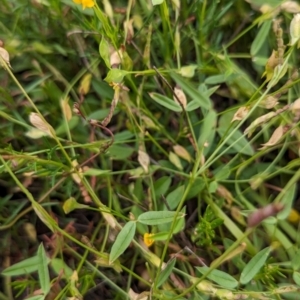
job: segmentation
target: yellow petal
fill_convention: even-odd
[[[94,0],[82,0],[82,5],[84,10],[86,7],[91,8],[95,5]]]
[[[148,248],[149,247],[155,242],[153,241],[155,240],[151,239],[151,236],[155,235],[152,233],[148,234],[150,233],[145,233],[144,236],[144,242]]]

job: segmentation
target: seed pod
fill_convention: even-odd
[[[237,120],[238,121],[243,120],[247,115],[249,111],[249,107],[248,107],[243,106],[239,108],[234,115],[231,121],[231,123]]]
[[[258,225],[267,218],[271,216],[274,216],[284,208],[283,204],[279,203],[273,203],[257,210],[249,215],[247,221],[248,227],[254,227]]]
[[[290,29],[291,41],[291,45],[293,45],[299,41],[300,35],[300,14],[298,13],[296,14],[295,14],[290,24]]]

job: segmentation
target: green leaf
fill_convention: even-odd
[[[42,263],[39,256],[35,256],[24,260],[9,267],[4,270],[1,274],[5,276],[14,276],[25,275],[38,271],[39,265]],[[47,258],[48,263],[51,261],[49,260],[51,259]]]
[[[172,111],[179,112],[183,111],[182,110],[181,106],[176,102],[174,100],[160,94],[156,93],[149,93],[150,96],[154,101],[168,109]]]
[[[256,254],[247,264],[243,270],[241,274],[240,281],[241,284],[246,284],[252,280],[257,273],[258,273],[265,263],[271,251],[271,247],[267,247]]]
[[[198,66],[196,65],[187,65],[189,66],[185,66],[181,67],[181,69],[177,72],[184,77],[191,78],[193,77]]]
[[[197,89],[194,88],[192,84],[187,81],[181,76],[175,73],[172,73],[171,76],[182,89],[186,94],[190,96],[192,100],[195,100],[199,102],[201,108],[210,109],[212,105],[212,104],[209,97],[205,94],[200,93]]]
[[[284,209],[277,214],[277,219],[281,220],[285,220],[290,214],[293,204],[297,188],[297,184],[295,182],[288,190],[284,190],[284,195],[282,200],[280,203],[284,205]]]
[[[209,193],[211,193],[211,194],[216,192],[216,191],[218,187],[218,183],[215,181],[211,181],[209,184]]]
[[[150,0],[152,1],[152,5],[153,5],[156,6],[154,5],[159,5],[163,3],[165,1],[163,0]]]
[[[293,279],[295,283],[299,286],[300,286],[300,273],[295,271],[293,273]]]
[[[216,269],[213,269],[207,276],[207,278],[215,282],[219,285],[225,288],[229,289],[233,289],[237,287],[238,285],[238,281],[233,277],[227,273],[224,272]],[[211,269],[208,267],[196,267],[196,268],[201,274],[205,274]]]
[[[220,74],[207,77],[204,82],[206,83],[204,84],[209,84],[211,85],[223,83],[227,81],[230,76],[233,76],[230,74],[226,73],[224,74]]]
[[[256,56],[262,47],[263,46],[265,46],[269,33],[271,25],[273,21],[274,20],[270,19],[263,22],[263,23],[259,30],[259,31],[256,35],[255,39],[253,41],[251,46],[250,53],[252,57]]]
[[[41,221],[53,232],[55,232],[56,231],[55,226],[56,225],[53,219],[52,218],[44,208],[45,207],[41,206],[38,202],[34,202],[33,201],[32,206],[35,212]]]
[[[166,199],[167,202],[170,210],[172,210],[176,209],[181,200],[184,193],[185,187],[182,185],[178,187],[170,193],[168,195]]]
[[[58,258],[53,258],[51,261],[50,265],[54,271],[57,275],[61,274],[62,270],[63,271],[63,275],[62,273],[63,278],[69,279],[72,276],[73,272],[73,271],[62,259]]]
[[[126,51],[125,50],[122,54],[122,69],[126,70],[127,71],[131,71],[133,67],[133,64],[132,59],[131,59]]]
[[[208,111],[203,120],[203,123],[199,132],[198,145],[199,148],[201,148],[205,145],[204,144],[216,129],[217,118],[217,114],[215,110],[212,109]]]
[[[1,101],[4,101],[2,102],[9,104],[7,103],[13,104],[14,102],[14,101],[10,93],[2,87],[0,87],[0,97]]]
[[[216,91],[219,87],[220,86],[215,86],[209,89],[207,89],[206,85],[202,84],[200,84],[199,89],[198,87],[199,92],[205,96],[205,97],[209,97],[216,92]],[[186,111],[192,111],[200,107],[201,107],[201,102],[197,100],[193,99],[195,100],[189,101],[186,107]]]
[[[122,160],[126,159],[133,154],[134,150],[135,149],[126,146],[116,145],[115,144],[111,146],[108,151],[111,160],[112,159]]]
[[[298,249],[292,258],[291,263],[291,267],[292,265],[293,270],[299,270],[300,266],[300,249]]]
[[[172,211],[150,211],[142,214],[138,217],[138,221],[141,223],[148,225],[155,225],[172,222],[176,215],[176,212]],[[178,214],[178,218],[182,218],[184,215],[180,213]]]
[[[185,109],[186,109],[187,112],[193,111],[199,108],[201,105],[198,100],[193,100],[189,102],[188,103]]]
[[[99,52],[101,57],[104,61],[106,65],[109,69],[111,68],[110,61],[110,57],[109,44],[106,39],[102,36],[102,38],[99,45]]]
[[[125,76],[131,72],[129,72],[124,70],[118,69],[111,69],[108,73],[105,79],[104,80],[109,83],[121,83],[123,80],[124,76]]]
[[[197,196],[203,190],[206,185],[206,183],[202,177],[199,177],[195,179],[190,189],[186,198],[186,200],[188,200]]]
[[[51,285],[50,284],[50,279],[48,267],[49,260],[48,260],[42,243],[41,243],[38,249],[37,256],[39,258],[40,262],[38,269],[39,282],[44,295],[47,295],[50,290]]]
[[[134,237],[136,228],[136,222],[130,221],[122,228],[122,229],[119,233],[113,245],[110,253],[109,260],[110,264],[114,262],[127,248],[130,244]]]
[[[228,139],[226,143],[227,145],[232,147],[235,151],[235,153],[241,153],[249,156],[253,156],[254,155],[254,151],[249,142],[245,137],[240,131],[233,128],[229,128],[227,131],[228,128],[220,125],[218,129],[217,130],[218,133],[222,139],[226,139],[227,136],[231,134],[232,131],[234,131],[233,135]]]
[[[160,197],[165,195],[169,188],[171,183],[171,178],[169,176],[165,176],[160,178],[154,183],[154,192],[156,196],[156,197]]]
[[[221,166],[219,168],[215,169],[213,173],[214,173],[214,177],[217,182],[220,181],[225,180],[229,177],[231,173],[231,169],[229,165],[225,165]]]
[[[151,234],[151,239],[153,239],[155,241],[162,241],[167,240],[168,236],[169,236],[169,232],[160,232],[156,233],[152,235]]]
[[[158,277],[157,283],[157,287],[160,287],[169,277],[172,272],[174,267],[176,263],[176,258],[174,258],[169,261],[166,266],[161,272]]]
[[[44,300],[46,296],[47,295],[38,295],[28,298],[25,299],[27,300]]]
[[[87,176],[100,176],[108,173],[112,171],[110,170],[104,170],[92,168],[87,169],[89,170],[84,171],[84,175]]]
[[[185,218],[178,218],[175,223],[174,226],[174,228],[172,234],[176,234],[182,231],[185,227]],[[184,216],[186,212],[186,206],[184,206],[181,211],[181,214],[182,212]]]

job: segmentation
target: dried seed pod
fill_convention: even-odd
[[[280,5],[281,10],[282,10],[289,13],[299,13],[300,11],[300,5],[295,1],[286,1]]]
[[[248,227],[254,227],[258,225],[267,218],[271,216],[274,216],[284,208],[284,205],[280,203],[273,203],[257,210],[249,215],[247,221]]]
[[[272,135],[267,143],[261,145],[263,146],[259,150],[264,149],[268,147],[276,145],[280,141],[282,137],[285,133],[287,131],[287,127],[281,125],[277,128],[276,128]]]
[[[181,105],[185,110],[187,103],[187,101],[186,96],[182,89],[178,86],[174,88],[174,95],[173,97],[174,101]]]
[[[249,111],[249,108],[244,106],[242,107],[240,107],[234,115],[231,121],[231,123],[237,120],[238,121],[243,120],[247,115]]]
[[[55,134],[55,132],[51,125],[48,124],[38,113],[34,113],[32,112],[29,116],[29,120],[32,125],[36,128],[44,132],[46,135],[51,136],[53,137]]]
[[[9,55],[8,51],[3,48],[0,47],[0,55],[3,61],[11,68]],[[5,66],[5,65],[1,60],[0,63],[4,68]]]

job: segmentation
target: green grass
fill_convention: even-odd
[[[165,1],[153,6],[151,1],[98,1],[94,7],[84,9],[70,0],[2,0],[0,4],[0,38],[5,44],[0,50],[0,124],[1,128],[0,151],[0,299],[148,299],[293,299],[297,299],[300,286],[298,197],[300,120],[298,73],[297,21],[292,13],[300,12],[297,2],[285,1],[262,1]]]

